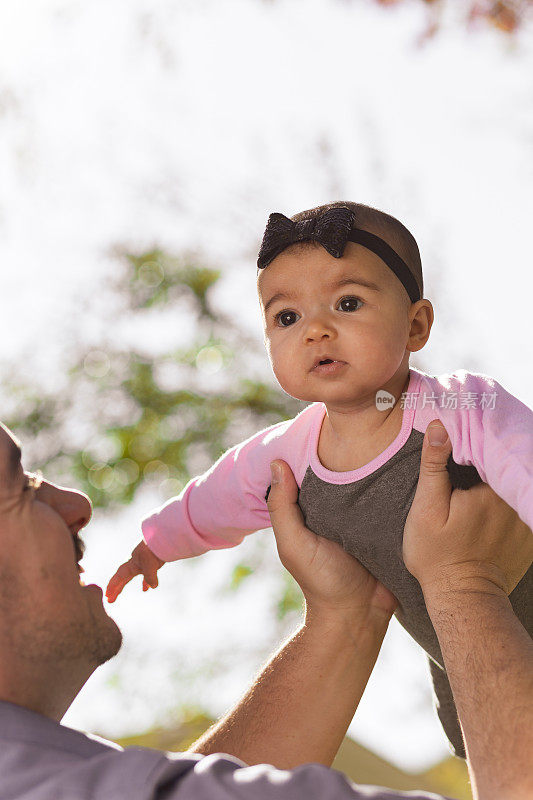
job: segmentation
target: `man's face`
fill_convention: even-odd
[[[84,587],[80,584],[77,561],[82,555],[77,533],[90,521],[91,505],[87,495],[43,481],[38,488],[31,488],[31,478],[23,471],[19,446],[11,433],[0,424],[0,641],[26,663],[32,662],[50,668],[56,663],[63,670],[69,663],[77,674],[87,673],[85,680],[96,667],[113,657],[120,649],[122,637],[117,625],[105,612],[102,600],[102,590],[94,585]]]
[[[321,246],[289,247],[274,259],[258,276],[258,288],[264,326],[265,342],[274,373],[282,388],[293,397],[308,401],[321,401],[333,407],[344,408],[385,386],[399,370],[407,368],[409,354],[405,352],[410,330],[412,306],[399,280],[378,256],[361,245],[348,242],[342,258],[334,258]],[[341,362],[326,369],[314,369],[315,361],[326,357]]]

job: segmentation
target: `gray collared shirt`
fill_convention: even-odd
[[[233,756],[218,754],[206,756],[188,753],[167,753],[140,747],[122,748],[112,742],[74,730],[27,709],[7,702],[0,701],[0,800],[315,800],[444,800],[435,794],[411,792],[407,794],[370,786],[356,786],[340,773],[319,764],[307,764],[292,770],[279,770],[269,765],[248,766]]]

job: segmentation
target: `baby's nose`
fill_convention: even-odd
[[[328,318],[326,314],[318,314],[309,320],[305,330],[305,335],[308,340],[320,340],[324,338],[332,338],[335,334],[335,329],[332,323]]]

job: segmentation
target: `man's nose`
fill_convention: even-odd
[[[88,496],[82,492],[43,481],[37,491],[37,496],[40,501],[45,502],[61,516],[73,534],[81,530],[89,521],[92,515],[92,505]]]
[[[336,337],[336,330],[333,321],[327,311],[321,310],[312,315],[308,320],[304,330],[304,336],[306,341],[319,341],[325,338],[331,339]]]

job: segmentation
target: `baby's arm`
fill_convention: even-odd
[[[244,442],[228,450],[206,473],[189,481],[179,496],[170,500],[142,521],[143,540],[135,549],[130,560],[121,566],[108,585],[107,594],[111,603],[125,586],[137,573],[144,576],[144,590],[157,584],[157,571],[165,562],[197,556],[209,550],[236,546],[250,533],[270,527],[270,520],[265,495],[270,482],[270,462],[276,458],[281,458],[288,462],[296,477],[303,475],[306,465],[308,425],[305,418],[310,406],[294,419],[274,425],[257,433]]]
[[[439,418],[445,426],[452,442],[454,460],[460,464],[471,464],[475,466],[481,478],[504,500],[515,510],[528,527],[533,528],[533,411],[503,388],[499,383],[489,376],[461,371],[437,378],[422,376],[414,425],[419,430],[424,431],[432,419]],[[457,400],[457,408],[442,406],[454,396]],[[434,406],[426,400],[431,395],[439,397]]]
[[[317,403],[307,407],[295,418],[266,428],[224,453],[206,473],[190,481],[179,496],[171,500],[143,520],[142,527],[144,541],[159,558],[168,561],[197,556],[209,550],[236,546],[250,533],[270,527],[270,518],[265,498],[270,481],[270,462],[278,457],[289,464],[299,485],[305,472],[310,419],[314,418]]]

